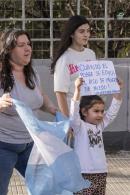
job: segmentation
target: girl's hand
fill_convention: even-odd
[[[123,89],[123,80],[122,80],[119,78],[117,78],[117,82],[120,88],[120,90]]]
[[[4,93],[0,99],[0,111],[3,111],[7,108],[13,105],[12,99],[9,93],[5,93],[5,95]]]
[[[117,99],[118,100],[122,100],[122,95],[123,81],[119,78],[117,78],[117,81],[120,88],[120,93],[114,94],[113,93],[113,97]]]
[[[75,101],[79,101],[80,97],[80,90],[81,84],[82,86],[84,82],[83,78],[80,77],[76,79],[75,82],[75,89],[74,94],[72,99]]]
[[[81,86],[82,84],[83,86],[84,81],[82,77],[80,77],[76,79],[75,82],[75,88],[79,89]]]

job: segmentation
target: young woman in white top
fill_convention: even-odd
[[[55,115],[56,109],[48,97],[45,93],[41,91],[40,81],[37,72],[33,69],[31,61],[32,51],[31,41],[28,33],[22,30],[10,30],[2,34],[1,40],[0,57],[1,62],[0,79],[0,195],[6,195],[8,191],[8,185],[14,168],[16,168],[21,174],[24,178],[27,163],[33,144],[32,138],[18,115],[14,107],[12,102],[12,98],[20,100],[24,102],[32,109],[34,114],[38,116],[39,109],[44,107],[51,114]]]
[[[70,116],[70,126],[73,128],[75,139],[74,149],[78,156],[80,161],[81,169],[82,176],[86,179],[90,180],[93,183],[89,189],[84,189],[81,191],[74,194],[77,195],[105,195],[106,182],[107,172],[107,166],[104,148],[103,142],[102,131],[114,120],[117,115],[122,101],[122,97],[121,93],[113,95],[113,99],[111,105],[108,110],[104,112],[105,105],[103,99],[99,96],[95,95],[91,96],[82,96],[80,100],[80,88],[83,83],[83,78],[78,78],[75,82],[75,90],[73,98],[71,101]],[[122,86],[122,82],[119,82],[120,86]]]
[[[69,116],[69,112],[70,100],[72,98],[74,91],[74,82],[75,80],[78,76],[78,71],[77,64],[82,61],[95,60],[96,58],[94,51],[88,48],[86,48],[90,35],[90,26],[89,22],[84,16],[76,15],[71,17],[70,17],[65,26],[65,28],[62,35],[59,49],[51,65],[51,72],[54,73],[54,90],[56,94],[58,105],[60,109],[60,110],[64,115]]]

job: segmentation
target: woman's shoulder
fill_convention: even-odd
[[[91,49],[89,48],[85,48],[85,51],[86,55],[87,55],[93,59],[94,60],[96,60],[96,56],[95,52]]]
[[[92,49],[88,48],[85,48],[85,51],[88,52],[95,54],[95,53]]]
[[[59,58],[56,63],[56,67],[59,63],[61,65],[62,64],[66,64],[66,63],[68,60],[68,51],[65,51]]]

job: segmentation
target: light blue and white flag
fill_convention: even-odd
[[[83,179],[81,175],[79,160],[76,154],[70,147],[66,145],[63,141],[67,133],[69,126],[69,120],[65,119],[61,121],[57,122],[47,122],[38,120],[34,115],[31,109],[22,102],[17,100],[13,100],[13,102],[19,115],[29,132],[34,141],[34,145],[29,159],[26,171],[25,180],[28,190],[28,195],[71,195],[75,192],[79,191],[84,188],[90,187],[90,182]],[[63,119],[61,115],[57,114],[58,118]]]

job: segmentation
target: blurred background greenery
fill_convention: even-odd
[[[58,46],[61,34],[65,23],[69,17],[76,14],[80,14],[85,16],[89,20],[91,24],[91,38],[88,47],[92,48],[96,53],[98,58],[130,58],[130,0],[0,0],[0,30],[2,31],[8,28],[21,28],[27,30],[31,36],[33,44],[33,58],[38,59],[49,59],[53,57]]]

